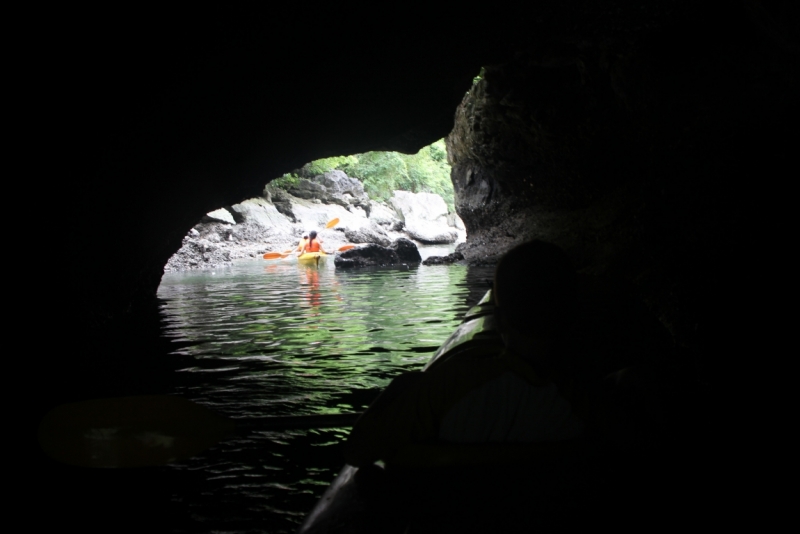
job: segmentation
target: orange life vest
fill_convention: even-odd
[[[320,250],[320,246],[319,241],[315,239],[311,241],[305,246],[305,251],[308,252],[319,252]]]

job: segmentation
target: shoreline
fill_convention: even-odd
[[[425,243],[413,237],[406,231],[402,214],[386,204],[370,200],[370,212],[368,216],[362,208],[323,203],[318,199],[302,199],[281,191],[281,206],[276,206],[269,196],[249,199],[235,205],[218,209],[207,214],[186,233],[181,247],[165,264],[163,273],[217,269],[230,266],[237,260],[256,259],[268,252],[284,252],[294,249],[304,234],[316,229],[324,249],[332,252],[346,244],[362,244],[373,243],[386,246],[402,237],[411,240],[419,249],[423,259],[435,255],[446,255],[466,240],[466,231],[455,226],[446,226],[455,237],[452,243]],[[333,228],[324,228],[332,219],[340,219]],[[432,225],[443,226],[441,221],[428,221]],[[436,252],[422,253],[436,248]]]

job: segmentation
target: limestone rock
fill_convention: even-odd
[[[285,201],[273,200],[273,204],[278,212],[282,214],[288,218],[292,222],[296,224],[297,220],[292,208],[291,202],[287,200]]]
[[[447,221],[448,225],[455,228],[459,230],[465,231],[466,229],[462,220],[457,213],[449,213],[447,217]]]
[[[368,216],[371,209],[370,201],[364,190],[363,185],[359,180],[348,176],[342,170],[333,170],[314,177],[313,181],[323,186],[327,191],[324,195],[319,197],[323,202],[340,205],[360,215],[360,211],[364,210],[364,216]]]
[[[227,209],[223,208],[219,208],[208,213],[204,216],[203,221],[206,222],[222,222],[232,224],[237,224],[233,216]]]
[[[443,244],[456,242],[458,236],[457,231],[447,224],[448,211],[447,206],[441,196],[430,193],[414,193],[403,191],[394,191],[391,202],[397,213],[404,222],[405,230],[412,238],[427,244]]]
[[[405,191],[394,191],[393,195],[390,201],[398,214],[404,219],[411,217],[433,222],[446,222],[448,211],[447,206],[441,196],[431,193],[416,193]]]
[[[273,205],[261,198],[247,199],[241,203],[232,206],[232,211],[241,216],[243,221],[254,222],[265,228],[270,228],[289,233],[292,231],[292,222]]]
[[[369,219],[376,222],[377,224],[388,227],[391,229],[400,221],[397,217],[395,210],[388,207],[384,204],[370,199],[369,204],[370,206]]]
[[[400,238],[388,248],[375,244],[370,244],[343,252],[335,257],[334,262],[337,268],[348,268],[361,267],[384,266],[419,262],[421,257],[417,248],[413,242],[404,238]]]
[[[323,231],[327,223],[335,217],[341,220],[333,230],[352,229],[360,228],[368,224],[368,220],[353,213],[340,205],[322,204],[317,203],[311,200],[297,199],[292,203],[293,212],[297,219],[297,223],[301,225],[306,232],[312,230]]]
[[[427,266],[430,265],[445,265],[452,264],[464,260],[464,256],[459,252],[454,252],[446,256],[431,256],[422,261],[422,264]]]
[[[312,180],[316,183],[324,186],[329,194],[341,196],[347,194],[354,198],[361,198],[365,193],[362,183],[358,180],[349,176],[341,170],[332,170],[320,175],[315,176]]]
[[[287,202],[291,200],[291,196],[283,189],[279,187],[272,185],[272,183],[268,183],[264,189],[263,195],[266,200],[273,202]]]
[[[453,243],[458,239],[458,234],[456,230],[444,224],[426,221],[415,218],[406,219],[405,228],[406,233],[413,238],[425,244],[446,244]]]
[[[358,244],[363,243],[374,243],[385,247],[391,245],[391,240],[384,230],[376,224],[367,226],[351,230],[349,229],[345,230],[345,237],[349,242]]]
[[[390,246],[397,254],[401,262],[406,263],[412,263],[421,261],[421,256],[417,247],[412,241],[405,238],[399,238]]]
[[[367,214],[363,208],[359,206],[354,206],[352,205],[347,207],[348,211],[349,211],[355,215],[360,217],[367,218]]]
[[[328,196],[326,187],[319,183],[302,178],[300,178],[297,183],[290,187],[288,191],[291,194],[299,198],[308,199],[321,199]]]

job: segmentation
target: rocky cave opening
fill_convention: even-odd
[[[781,3],[749,1],[714,7],[677,0],[640,5],[566,2],[487,16],[478,35],[464,44],[462,24],[439,25],[439,17],[423,23],[414,42],[385,40],[386,28],[344,36],[317,54],[295,49],[263,59],[288,32],[213,40],[194,29],[156,33],[145,47],[133,32],[101,36],[107,47],[92,41],[68,41],[73,64],[57,56],[56,69],[82,82],[54,99],[48,120],[63,142],[49,154],[53,176],[68,166],[74,174],[51,189],[49,210],[59,229],[52,244],[60,263],[57,276],[43,266],[33,270],[34,303],[55,303],[56,312],[45,328],[52,343],[31,373],[25,423],[31,434],[49,408],[71,400],[161,392],[170,386],[160,357],[170,348],[161,336],[156,291],[166,262],[201,215],[257,193],[263,179],[316,158],[381,149],[411,152],[448,134],[456,208],[470,237],[460,248],[467,262],[491,262],[515,243],[536,237],[560,244],[597,287],[633,301],[648,321],[641,342],[667,346],[674,361],[690,372],[715,403],[698,414],[706,425],[701,444],[690,431],[675,438],[702,447],[704,465],[693,464],[684,474],[696,473],[701,487],[723,492],[729,479],[716,454],[734,439],[724,427],[736,410],[726,409],[731,368],[750,368],[755,354],[771,366],[771,294],[764,284],[772,282],[786,181],[795,148],[799,62],[797,21]],[[30,476],[37,489],[34,498],[68,523],[99,532],[123,517],[134,531],[171,512],[168,491],[152,488],[152,472],[78,472],[44,458],[32,436],[24,446],[35,458]],[[456,42],[445,62],[419,61],[429,50]],[[43,326],[32,320],[21,329],[38,340]],[[665,510],[675,501],[672,489],[659,488]],[[314,80],[345,77],[349,83],[331,83],[321,90]],[[481,65],[484,77],[464,96]],[[161,473],[163,488],[181,485]],[[621,321],[614,326],[623,338],[628,324]],[[70,135],[80,123],[82,136]],[[104,89],[89,94],[86,85]],[[37,183],[26,185],[35,197]]]
[[[455,210],[451,173],[444,138],[411,154],[383,151],[326,158],[310,162],[273,180],[264,180],[266,185],[258,197],[244,199],[232,205],[219,207],[203,216],[183,238],[180,249],[171,256],[164,268],[164,273],[229,268],[235,261],[251,259],[285,260],[310,231],[317,231],[328,252],[334,255],[334,263],[341,268],[400,265],[408,261],[417,262],[420,255],[424,265],[452,263],[463,257],[452,250],[467,239],[464,224]],[[344,257],[334,254],[356,249]],[[397,245],[398,239],[408,240],[405,244]]]

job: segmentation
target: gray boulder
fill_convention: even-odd
[[[218,209],[213,211],[206,214],[201,220],[203,222],[221,222],[231,224],[237,224],[233,216],[227,209],[223,208]]]
[[[313,181],[325,187],[329,194],[334,195],[342,196],[347,194],[354,198],[360,198],[365,194],[363,185],[359,180],[349,177],[342,171],[336,169],[314,177]]]
[[[287,199],[288,200],[273,200],[273,204],[276,210],[280,213],[287,217],[292,223],[296,223],[297,219],[293,211],[291,202]]]
[[[272,204],[261,198],[256,198],[252,199],[248,199],[238,204],[231,206],[232,213],[237,222],[243,222],[254,223],[266,228],[287,233],[291,233],[292,229],[292,221],[283,214]]]
[[[371,200],[369,202],[370,210],[367,211],[370,221],[386,227],[392,229],[400,222],[394,209],[388,207],[382,203]]]
[[[264,189],[262,197],[268,202],[273,204],[278,212],[284,215],[293,223],[297,223],[297,218],[293,211],[290,195],[283,189],[267,184]]]
[[[401,262],[406,263],[412,263],[421,261],[421,256],[417,247],[412,241],[405,238],[399,238],[390,246],[397,254]]]
[[[457,231],[447,223],[448,211],[447,207],[441,196],[430,193],[415,193],[404,191],[395,191],[390,201],[399,217],[403,220],[406,232],[410,237],[427,244],[444,244],[456,242],[458,236]]]
[[[420,220],[421,219],[407,219],[405,225],[405,230],[408,235],[416,240],[426,244],[447,244],[454,243],[458,237],[458,233],[454,228],[438,223]]]
[[[459,230],[465,231],[466,229],[462,220],[457,213],[449,213],[447,217],[447,223],[449,226],[454,227]]]
[[[363,185],[359,180],[348,176],[342,171],[336,169],[314,177],[313,181],[325,187],[327,192],[326,196],[318,198],[328,203],[337,204],[349,209],[353,207],[362,209],[367,217],[371,210],[370,201],[364,190]]]
[[[432,222],[440,222],[446,224],[448,209],[446,204],[440,195],[429,193],[416,193],[398,190],[393,192],[390,202],[402,219],[415,218]]]
[[[378,266],[388,266],[419,262],[421,257],[415,244],[408,239],[400,238],[388,248],[373,243],[338,254],[333,260],[337,268],[371,267]]]
[[[319,183],[302,178],[300,178],[297,183],[291,186],[288,191],[291,194],[299,198],[308,199],[322,199],[327,197],[328,193],[326,187]]]
[[[352,243],[374,243],[386,247],[391,244],[391,240],[384,230],[375,224],[355,229],[349,229],[345,230],[345,236],[348,241]]]
[[[462,253],[458,252],[454,252],[446,256],[431,256],[422,261],[422,264],[427,266],[430,265],[446,265],[455,263],[459,261],[463,261],[464,257]]]

